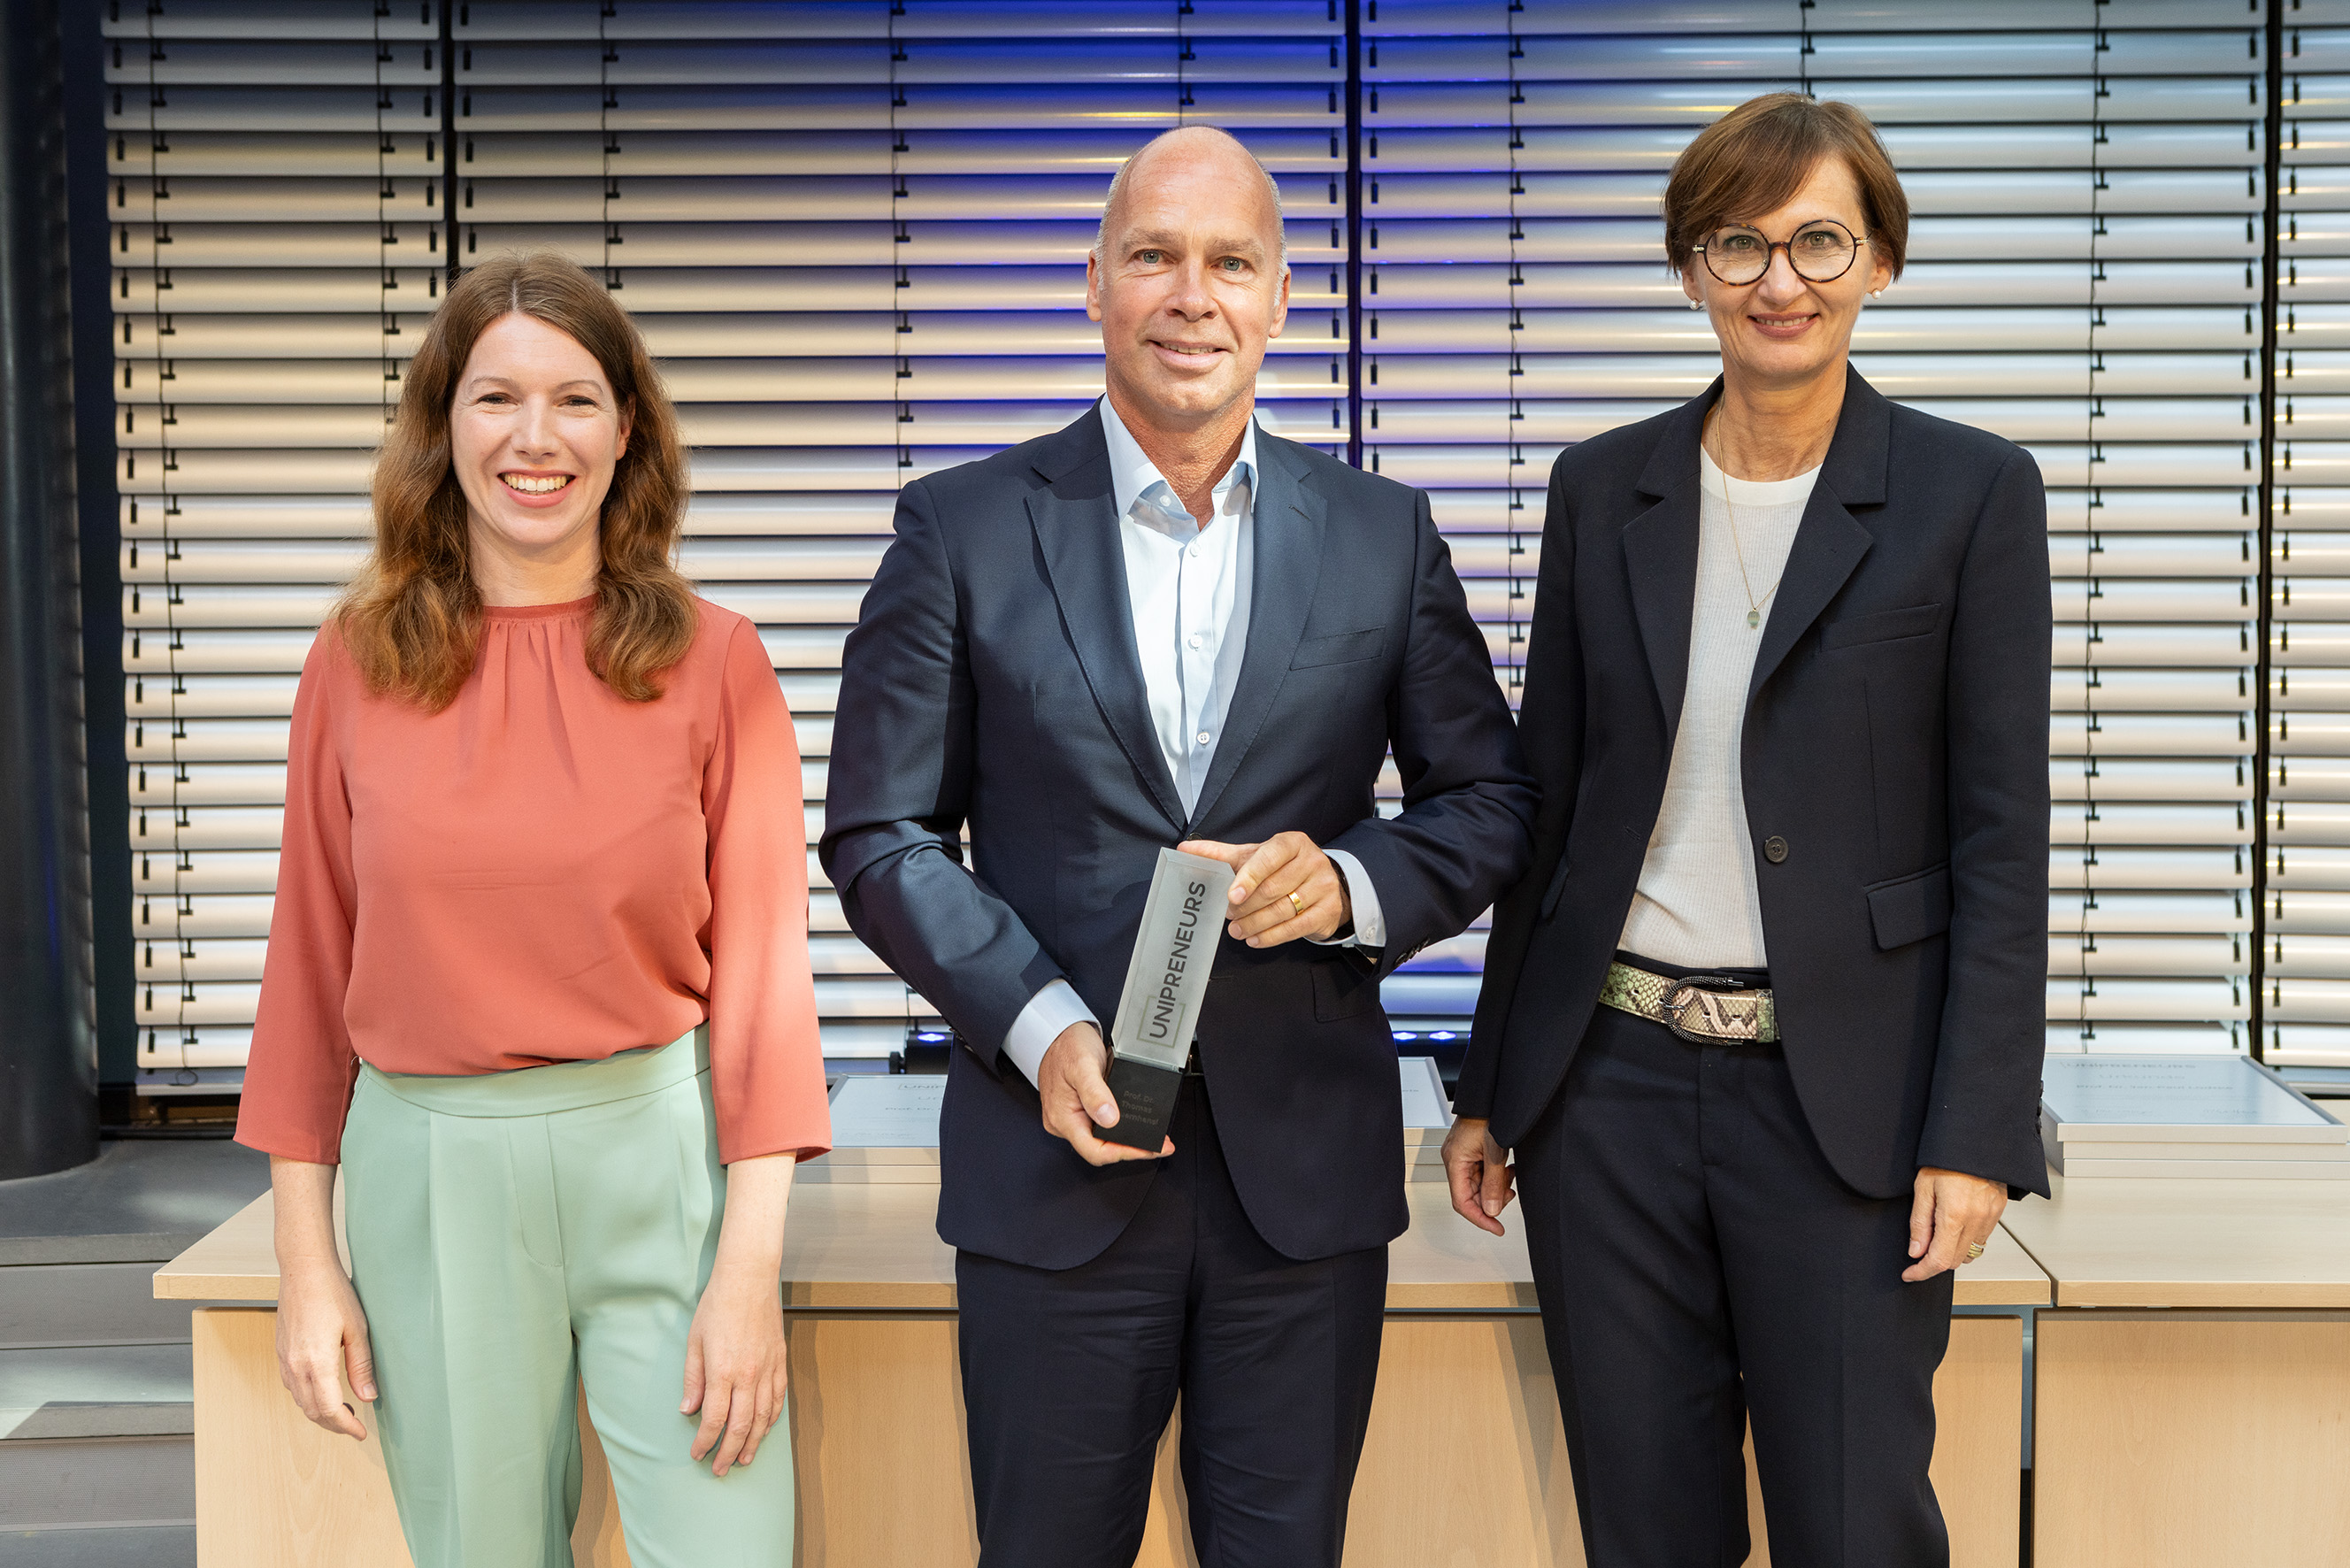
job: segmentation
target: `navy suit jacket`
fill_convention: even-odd
[[[1128,601],[1109,462],[1097,411],[1063,431],[906,486],[889,546],[846,649],[820,854],[853,929],[956,1028],[941,1127],[941,1237],[955,1246],[1033,1267],[1070,1268],[1097,1256],[1122,1231],[1155,1178],[1155,1161],[1093,1168],[1042,1127],[1037,1091],[998,1050],[1015,1018],[1045,982],[1066,978],[1101,1020],[1113,1018],[1159,849],[1191,837],[1246,844],[1291,829],[1355,854],[1377,888],[1388,940],[1377,954],[1295,941],[1261,951],[1223,937],[1196,1033],[1220,1139],[1245,1211],[1267,1243],[1301,1261],[1382,1244],[1407,1228],[1396,1053],[1377,981],[1425,944],[1460,932],[1526,868],[1534,797],[1508,710],[1423,494],[1260,431],[1252,606],[1243,664],[1209,777],[1187,815],[1150,727]],[[1374,786],[1391,745],[1406,794],[1400,816],[1379,817]]]
[[[2043,483],[2031,456],[2001,438],[1890,403],[1856,374],[1766,620],[1751,680],[1742,740],[1743,793],[1783,1048],[1812,1130],[1841,1179],[1872,1198],[1908,1193],[1920,1165],[1951,1168],[2045,1194],[2048,1185],[2037,1125],[2044,1034],[2049,791],[2046,752],[2051,613]],[[1699,539],[1700,431],[1713,389],[1677,410],[1569,448],[1552,474],[1520,732],[1543,791],[1532,871],[1496,910],[1478,1014],[1454,1108],[1490,1119],[1504,1147],[1518,1140],[1559,1094],[1623,929],[1663,797],[1686,682]]]

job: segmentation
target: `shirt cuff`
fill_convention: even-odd
[[[1000,1049],[1033,1085],[1037,1082],[1042,1061],[1055,1040],[1067,1028],[1077,1023],[1093,1023],[1098,1030],[1099,1022],[1066,981],[1055,978],[1035,993],[1012,1025]]]
[[[1357,857],[1348,851],[1329,848],[1326,853],[1338,869],[1347,888],[1352,912],[1352,933],[1327,940],[1307,939],[1315,945],[1371,948],[1384,948],[1386,941],[1383,916],[1376,888]]]

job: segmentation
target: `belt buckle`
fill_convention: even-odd
[[[1709,999],[1748,992],[1752,989],[1735,977],[1719,974],[1692,975],[1672,982],[1658,1003],[1660,1019],[1675,1035],[1694,1043],[1753,1043],[1759,1035],[1759,1011],[1745,1019],[1732,1017]],[[1692,1027],[1683,1020],[1694,1009],[1704,1027]]]

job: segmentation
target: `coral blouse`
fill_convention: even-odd
[[[236,1137],[253,1147],[311,1162],[334,1164],[360,1059],[389,1074],[475,1075],[590,1059],[672,1041],[706,1021],[722,1160],[786,1151],[822,1154],[831,1133],[806,939],[807,866],[799,756],[790,716],[755,628],[740,615],[702,601],[697,636],[652,702],[626,701],[590,672],[584,655],[592,601],[487,609],[476,667],[451,707],[433,714],[400,697],[371,695],[330,625],[307,656],[292,715],[283,857]]]

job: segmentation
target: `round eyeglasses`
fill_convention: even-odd
[[[1727,285],[1742,286],[1757,282],[1769,270],[1773,252],[1784,251],[1796,275],[1809,282],[1826,283],[1841,276],[1851,268],[1864,241],[1835,220],[1821,219],[1804,224],[1785,242],[1773,242],[1751,226],[1731,224],[1715,230],[1695,247],[1713,276]]]

